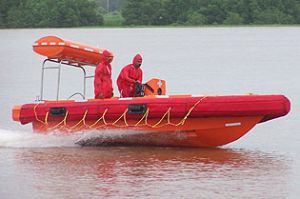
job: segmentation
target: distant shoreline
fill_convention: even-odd
[[[147,28],[158,28],[156,29],[163,28],[212,28],[265,28],[263,27],[272,28],[286,28],[291,27],[300,28],[300,24],[284,25],[280,24],[264,25],[260,25],[254,24],[256,25],[203,25],[199,26],[183,25],[172,25],[152,26],[154,25],[148,26],[89,26],[69,27],[37,27],[17,28],[0,28],[0,30],[14,30],[14,29],[18,30],[23,29],[86,29],[102,29],[100,28],[107,29],[132,29],[136,28],[140,29]]]

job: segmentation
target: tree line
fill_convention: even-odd
[[[67,27],[88,26],[103,25],[103,17],[97,5],[96,1],[82,0],[0,0],[0,27],[5,28],[14,28],[57,27]]]
[[[300,0],[150,0],[54,0],[0,0],[0,28],[19,28],[52,27],[67,27],[90,26],[102,26],[106,24],[105,20],[105,16],[110,15],[108,19],[119,20],[119,22],[114,22],[114,24],[129,26],[133,25],[235,25],[268,24],[300,24]],[[113,15],[117,17],[110,17]]]
[[[179,25],[240,25],[263,24],[300,24],[300,0],[150,0],[127,0],[127,3],[122,12],[126,25],[168,25],[172,24]]]

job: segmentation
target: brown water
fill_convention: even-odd
[[[0,30],[0,92],[0,198],[154,198],[298,198],[300,183],[300,138],[298,132],[300,88],[299,83],[300,28],[265,28],[216,28],[96,29],[44,29],[22,30]],[[171,94],[186,93],[211,95],[255,93],[266,94],[284,94],[291,99],[292,109],[288,116],[257,125],[248,135],[233,143],[216,149],[202,149],[143,147],[110,147],[84,148],[73,145],[80,136],[37,135],[32,133],[30,126],[22,126],[12,121],[10,114],[13,105],[33,102],[39,90],[42,57],[33,53],[31,47],[35,40],[46,35],[55,35],[72,40],[111,49],[115,54],[113,65],[113,78],[115,79],[122,66],[130,62],[135,52],[140,52],[144,58],[143,67],[145,80],[156,76],[167,80],[167,92]],[[63,97],[67,97],[76,89],[80,89],[79,74],[67,70],[62,72],[64,82],[62,92]],[[51,74],[48,78],[50,89],[53,80]],[[90,82],[88,95],[92,97],[92,87]],[[131,132],[121,130],[117,134],[125,134]],[[103,132],[114,136],[114,132]]]

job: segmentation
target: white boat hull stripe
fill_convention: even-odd
[[[241,126],[241,122],[237,122],[235,123],[226,123],[225,126],[226,127]]]

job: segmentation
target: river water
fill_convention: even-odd
[[[161,198],[298,198],[300,193],[300,159],[298,154],[300,150],[299,122],[300,94],[300,28],[296,27],[244,27],[242,28],[188,28],[94,29],[52,29],[0,30],[0,108],[0,198]],[[288,116],[257,125],[245,136],[235,142],[219,148],[211,149],[148,147],[79,147],[73,144],[78,138],[76,134],[71,136],[43,135],[32,134],[31,125],[23,126],[11,120],[11,109],[15,105],[33,102],[40,91],[40,77],[43,58],[32,51],[32,45],[36,39],[48,35],[56,35],[69,40],[76,41],[113,50],[115,57],[113,64],[113,77],[115,81],[122,66],[131,62],[133,56],[138,52],[143,56],[144,81],[154,76],[167,80],[167,94],[191,94],[220,95],[253,93],[258,94],[285,94],[291,101],[291,111]],[[61,97],[68,97],[76,89],[80,89],[79,73],[66,70],[62,71],[63,81]],[[48,98],[53,97],[51,88],[57,85],[50,74],[47,80],[49,89]],[[88,82],[88,96],[92,97],[92,82]],[[113,87],[117,95],[116,81]],[[129,133],[119,130],[118,134]]]

